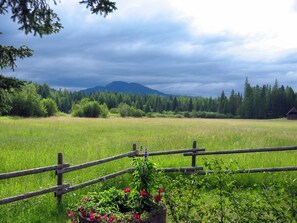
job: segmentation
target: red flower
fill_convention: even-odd
[[[102,219],[102,217],[99,213],[95,218],[96,219]]]
[[[147,195],[147,192],[145,190],[141,190],[140,193],[140,194],[144,196],[145,195]]]
[[[87,216],[87,212],[85,211],[83,211],[82,214],[83,217],[86,217]]]
[[[124,192],[127,193],[131,192],[131,189],[130,188],[126,188],[125,187]]]
[[[161,197],[162,196],[158,195],[154,197],[154,199],[157,203],[161,201]]]
[[[134,214],[130,217],[133,219],[135,219],[139,221],[141,220],[141,215],[138,213],[132,213]]]
[[[161,188],[159,188],[158,192],[161,193],[165,191]]]
[[[116,218],[113,216],[112,216],[110,217],[109,218],[109,222],[114,222],[112,221]]]
[[[80,206],[79,211],[83,212],[85,210],[83,209],[85,208],[81,207]]]

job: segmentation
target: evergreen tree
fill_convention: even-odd
[[[172,111],[173,111],[177,112],[179,108],[179,105],[176,97],[173,97],[172,104],[171,112]]]
[[[227,112],[227,96],[226,98],[225,94],[223,90],[219,99],[219,104],[218,111],[219,113],[226,114]]]
[[[253,98],[253,92],[251,87],[249,83],[247,77],[246,79],[244,92],[244,96],[242,105],[240,109],[240,113],[241,117],[246,118],[252,118],[254,117]]]
[[[193,105],[193,101],[191,97],[189,100],[187,112],[188,111],[190,112],[193,111],[194,107]]]

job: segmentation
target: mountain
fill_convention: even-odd
[[[97,86],[92,88],[88,88],[84,90],[81,90],[82,93],[89,94],[97,92],[105,92],[124,93],[139,94],[143,95],[148,94],[153,94],[157,95],[166,96],[167,95],[159,91],[152,89],[140,84],[136,83],[129,83],[121,81],[115,81],[111,83],[105,86],[106,87],[101,86]]]

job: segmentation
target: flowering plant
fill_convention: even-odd
[[[135,168],[133,175],[134,183],[134,188],[125,188],[124,190],[120,190],[113,187],[108,190],[100,192],[95,192],[89,193],[81,199],[78,205],[76,205],[68,211],[68,215],[73,223],[76,223],[78,219],[82,218],[87,219],[85,222],[99,223],[112,222],[141,222],[146,219],[150,218],[160,213],[164,210],[164,206],[162,199],[164,191],[160,188],[156,190],[154,186],[155,169],[154,164],[146,158],[134,158],[132,163]]]

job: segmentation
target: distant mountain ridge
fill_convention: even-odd
[[[140,84],[136,83],[129,83],[121,81],[115,81],[105,86],[98,86],[91,88],[89,88],[79,91],[86,94],[89,94],[97,92],[106,92],[123,93],[127,93],[144,95],[153,94],[162,96],[166,96],[167,95],[159,91],[152,89]]]

